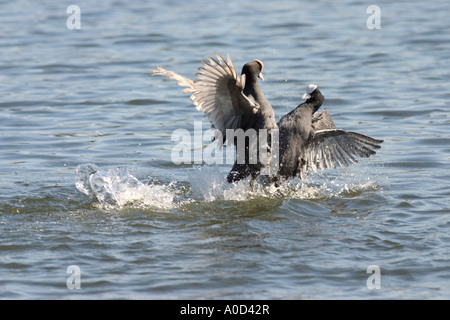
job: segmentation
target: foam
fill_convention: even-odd
[[[76,173],[76,186],[78,190],[93,198],[97,199],[100,205],[106,208],[117,207],[122,207],[126,205],[138,204],[139,206],[163,209],[173,208],[175,204],[175,194],[171,189],[171,185],[144,184],[125,169],[119,168],[104,170],[92,163],[88,163],[77,166]]]
[[[205,203],[224,200],[235,201],[246,201],[250,199],[261,198],[303,199],[318,200],[355,195],[365,190],[378,189],[377,180],[373,175],[367,176],[368,169],[356,170],[355,166],[351,172],[349,168],[318,173],[309,176],[304,181],[297,178],[281,182],[278,186],[257,181],[252,189],[249,178],[230,185],[226,180],[226,174],[219,166],[209,165],[195,166],[188,171],[188,188],[174,180],[164,184],[150,183],[144,183],[134,176],[128,170],[121,168],[116,168],[105,170],[92,163],[80,164],[76,169],[75,182],[77,189],[97,201],[100,206],[106,209],[121,208],[127,206],[165,211],[176,208],[188,203],[197,202]]]

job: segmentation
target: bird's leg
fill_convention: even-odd
[[[252,177],[250,182],[251,192],[255,192],[254,190],[254,186],[256,179],[256,177]]]
[[[251,178],[250,182],[251,192],[255,192],[255,184],[256,180],[258,177],[260,173],[260,169],[259,171],[258,169],[251,172]]]
[[[270,177],[270,182],[274,184],[276,188],[279,188],[280,186],[280,181],[278,177],[278,176],[273,175],[271,176]]]

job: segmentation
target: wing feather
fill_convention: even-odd
[[[242,115],[253,114],[259,109],[259,105],[244,95],[243,91],[245,86],[245,75],[238,76],[233,63],[228,53],[226,59],[217,53],[216,58],[208,57],[207,61],[202,61],[194,80],[192,80],[158,66],[152,73],[152,75],[163,75],[176,81],[179,86],[187,87],[182,93],[193,92],[190,98],[197,110],[203,111],[208,117],[214,128],[219,129],[222,133],[223,137],[226,137],[226,129],[236,129],[240,128]]]
[[[245,76],[238,76],[230,57],[227,54],[227,61],[217,53],[217,60],[211,57],[207,61],[203,61],[196,74],[195,87],[195,91],[191,98],[197,108],[205,113],[215,128],[219,129],[224,137],[226,136],[226,129],[238,129],[241,122],[241,117],[245,114],[253,113],[257,105],[243,94],[243,90],[245,86]]]
[[[151,76],[158,75],[162,75],[167,77],[167,78],[175,80],[178,83],[176,84],[183,87],[187,87],[189,88],[183,90],[183,93],[196,91],[195,90],[195,85],[194,81],[190,79],[171,71],[169,71],[161,67],[156,67],[156,69],[152,71]]]
[[[351,164],[357,163],[356,157],[368,157],[376,153],[374,149],[378,149],[383,140],[379,140],[354,132],[350,132],[337,129],[316,130],[305,148],[305,156],[304,161],[300,163],[300,174],[303,178],[309,172],[313,173],[320,169],[334,168],[338,166],[347,166]]]

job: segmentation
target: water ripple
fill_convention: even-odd
[[[367,30],[367,5],[355,1],[303,3],[286,0],[272,2],[227,1],[220,6],[203,0],[187,2],[99,2],[94,5],[81,1],[81,30],[66,29],[66,7],[48,0],[40,1],[38,6],[26,0],[1,2],[0,111],[0,188],[0,298],[12,299],[108,299],[112,298],[199,299],[259,299],[362,298],[423,299],[449,297],[449,174],[448,119],[449,35],[448,2],[441,0],[432,3],[381,3],[381,29]],[[238,71],[246,61],[256,58],[263,60],[265,81],[260,84],[279,118],[300,103],[305,84],[318,83],[326,98],[324,105],[339,128],[355,131],[386,140],[376,156],[346,169],[324,171],[274,190],[260,185],[252,192],[247,181],[231,186],[223,182],[230,166],[175,165],[169,158],[174,145],[170,138],[173,131],[182,127],[192,133],[194,121],[208,121],[174,83],[147,75],[156,64],[193,78],[200,61],[217,52],[231,55]],[[367,266],[375,264],[381,268],[382,287],[379,291],[366,288]],[[80,290],[70,290],[66,285],[68,265],[78,265],[82,273]],[[95,172],[77,171],[77,166],[96,165]]]

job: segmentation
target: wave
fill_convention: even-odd
[[[305,180],[293,179],[282,183],[278,186],[257,182],[251,187],[249,178],[230,185],[225,178],[227,174],[222,172],[220,167],[203,165],[195,166],[188,171],[188,181],[180,182],[174,180],[164,184],[153,182],[143,183],[125,168],[115,168],[105,170],[92,163],[77,165],[75,176],[75,184],[77,189],[90,197],[101,207],[105,209],[128,207],[148,208],[165,211],[178,208],[186,204],[196,202],[205,203],[224,200],[237,201],[244,201],[261,198],[289,199],[293,198],[319,201],[335,197],[348,197],[355,196],[366,190],[375,190],[379,188],[375,172],[367,177],[367,170],[351,171],[350,173],[344,169],[332,174],[316,174],[309,177]]]
[[[119,207],[133,203],[139,203],[144,206],[152,206],[163,209],[172,208],[174,201],[174,194],[169,185],[148,185],[140,181],[125,169],[119,168],[104,170],[96,165],[91,163],[83,164],[77,166],[75,175],[76,181],[75,183],[78,190],[91,197],[96,199],[100,205],[106,208]]]

